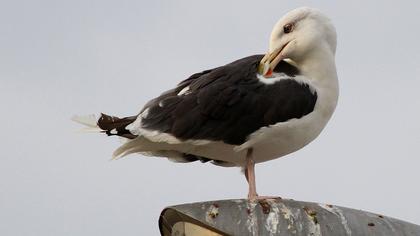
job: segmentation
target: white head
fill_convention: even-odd
[[[316,56],[320,53],[329,53],[334,58],[337,43],[335,27],[333,25],[330,19],[318,10],[316,9],[306,7],[302,7],[290,11],[277,22],[272,31],[270,39],[269,51],[261,61],[259,72],[264,75],[271,74],[272,71],[281,60],[286,59],[290,59],[298,65],[311,56]]]

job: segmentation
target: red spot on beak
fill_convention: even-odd
[[[273,72],[274,71],[270,68],[265,75],[266,76],[271,76]]]

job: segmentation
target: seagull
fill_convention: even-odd
[[[247,181],[249,190],[248,199],[252,201],[261,199],[256,190],[255,171],[255,164],[272,160],[297,151],[311,142],[319,135],[330,119],[336,107],[339,93],[338,80],[335,64],[335,56],[337,40],[336,31],[331,20],[317,9],[306,7],[301,7],[288,12],[275,25],[270,36],[268,52],[264,55],[252,55],[222,66],[193,74],[174,88],[151,100],[143,107],[137,115],[122,118],[101,114],[97,120],[95,115],[85,116],[75,116],[73,120],[85,125],[87,129],[93,129],[111,136],[121,136],[126,141],[113,153],[113,158],[118,158],[135,153],[151,156],[164,157],[176,162],[186,163],[195,161],[208,162],[219,166],[232,167],[242,167]]]

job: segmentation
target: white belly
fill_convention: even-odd
[[[245,162],[246,149],[253,148],[253,157],[256,163],[267,161],[278,158],[298,150],[305,146],[317,137],[325,126],[330,117],[323,117],[315,111],[300,119],[294,119],[263,128],[251,134],[249,140],[240,146],[229,145],[219,142],[213,142],[206,145],[201,145],[197,146],[191,145],[181,145],[178,150],[187,152],[196,155],[206,157],[211,159],[220,160],[232,163],[238,166],[243,166]]]

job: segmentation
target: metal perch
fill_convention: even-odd
[[[240,200],[225,200],[185,204],[165,208],[162,212],[159,221],[160,234],[166,236],[215,235],[232,235],[236,236],[259,235],[263,236],[267,235],[296,236],[304,235],[323,236],[332,236],[351,235],[355,236],[376,235],[420,236],[420,226],[378,214],[337,206],[314,203],[280,199],[267,200],[251,203],[247,200]]]

